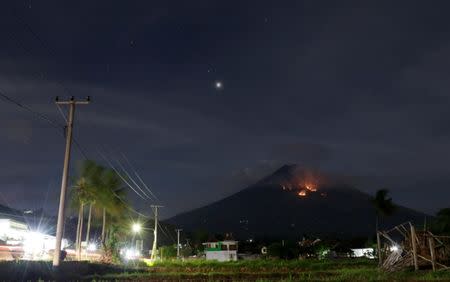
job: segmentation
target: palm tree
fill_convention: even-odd
[[[84,214],[84,206],[88,200],[90,196],[89,197],[90,192],[89,191],[90,187],[86,178],[82,177],[78,179],[73,187],[72,194],[74,195],[72,198],[72,207],[78,207],[78,216],[77,229],[75,247],[78,258],[80,254],[81,242],[81,237],[83,228]]]
[[[122,181],[119,175],[114,171],[107,168],[103,173],[101,177],[101,184],[99,188],[98,198],[99,204],[103,211],[102,234],[102,243],[104,244],[106,236],[106,227],[107,215],[109,215],[112,219],[118,217],[123,214],[126,209],[124,198],[124,189],[120,186],[122,186]]]
[[[78,220],[76,242],[77,257],[80,258],[81,254],[81,246],[83,230],[84,212],[84,206],[89,204],[88,220],[85,240],[88,244],[90,237],[90,232],[93,216],[102,217],[102,234],[101,241],[104,248],[107,235],[107,231],[114,226],[120,227],[119,223],[123,220],[128,208],[125,199],[125,191],[122,187],[122,182],[121,178],[115,171],[105,168],[90,160],[87,160],[82,163],[78,179],[76,180],[72,190],[72,207],[78,210]]]
[[[89,168],[89,175],[90,189],[89,191],[90,193],[88,201],[89,205],[88,220],[85,240],[87,244],[89,244],[90,236],[90,231],[93,211],[96,207],[97,199],[100,192],[101,182],[101,177],[105,169],[101,166],[92,162],[88,164]]]
[[[121,177],[114,171],[109,169],[105,169],[102,174],[101,179],[101,184],[98,189],[96,201],[97,208],[102,209],[102,233],[101,240],[103,251],[103,255],[102,260],[108,262],[112,262],[117,254],[116,243],[122,227],[127,225],[124,221],[126,218],[128,206],[125,200],[125,191],[122,185],[123,183]]]
[[[378,231],[379,217],[384,217],[392,215],[395,211],[396,209],[396,205],[392,202],[392,198],[388,198],[389,190],[385,189],[381,189],[376,192],[375,197],[372,198],[372,203],[376,211],[376,228]]]
[[[89,240],[89,236],[91,223],[92,211],[92,207],[95,202],[97,192],[101,173],[103,170],[103,168],[97,165],[94,161],[87,160],[82,163],[80,169],[79,178],[76,180],[72,190],[72,207],[78,207],[78,219],[76,239],[76,249],[77,257],[80,258],[81,254],[81,246],[83,230],[84,214],[84,206],[89,204],[88,226],[87,227],[86,242],[90,241]]]
[[[379,230],[379,218],[383,216],[390,216],[395,212],[396,206],[392,201],[392,198],[388,198],[389,190],[385,189],[381,189],[376,192],[375,196],[371,200],[373,206],[374,206],[376,213],[376,227],[377,243],[379,263],[381,265],[382,261],[381,248],[381,242],[380,237],[378,232]]]

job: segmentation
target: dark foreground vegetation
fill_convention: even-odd
[[[216,281],[340,281],[450,281],[450,271],[444,271],[432,272],[428,270],[422,270],[418,272],[408,271],[393,273],[385,273],[378,270],[374,261],[357,259],[343,259],[339,260],[266,260],[244,261],[222,263],[200,260],[184,262],[174,261],[161,262],[151,266],[141,263],[117,266],[82,262],[67,262],[63,264],[59,272],[52,272],[51,262],[0,262],[0,280],[5,281],[37,280],[52,281],[56,280],[63,281],[73,280],[84,281]]]

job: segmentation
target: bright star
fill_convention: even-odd
[[[221,81],[216,81],[215,84],[215,88],[218,89],[222,89],[223,87],[223,85]]]

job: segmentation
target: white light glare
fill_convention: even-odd
[[[139,233],[141,230],[141,225],[137,223],[134,223],[132,227],[133,232],[135,233]]]
[[[390,247],[390,251],[395,252],[397,252],[399,249],[400,248],[396,245],[394,245]]]
[[[125,258],[128,260],[134,259],[137,255],[137,252],[134,250],[130,248],[131,249],[126,249],[125,252]]]
[[[97,247],[95,243],[90,243],[87,248],[88,251],[96,251],[97,249]]]
[[[45,243],[44,234],[37,232],[29,232],[26,237],[23,243],[24,252],[33,255],[38,254],[44,251],[45,249]]]

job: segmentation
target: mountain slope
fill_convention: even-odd
[[[375,231],[375,212],[370,202],[370,196],[362,192],[343,184],[337,184],[329,178],[317,172],[302,169],[294,165],[284,166],[271,175],[251,186],[222,200],[192,211],[180,214],[168,220],[168,222],[188,230],[206,229],[210,232],[225,233],[233,233],[235,237],[241,239],[259,237],[286,237],[297,238],[304,234],[330,234],[343,237],[369,235]],[[426,215],[403,207],[398,207],[395,214],[391,217],[382,220],[382,225],[387,226],[408,221],[422,222]]]

